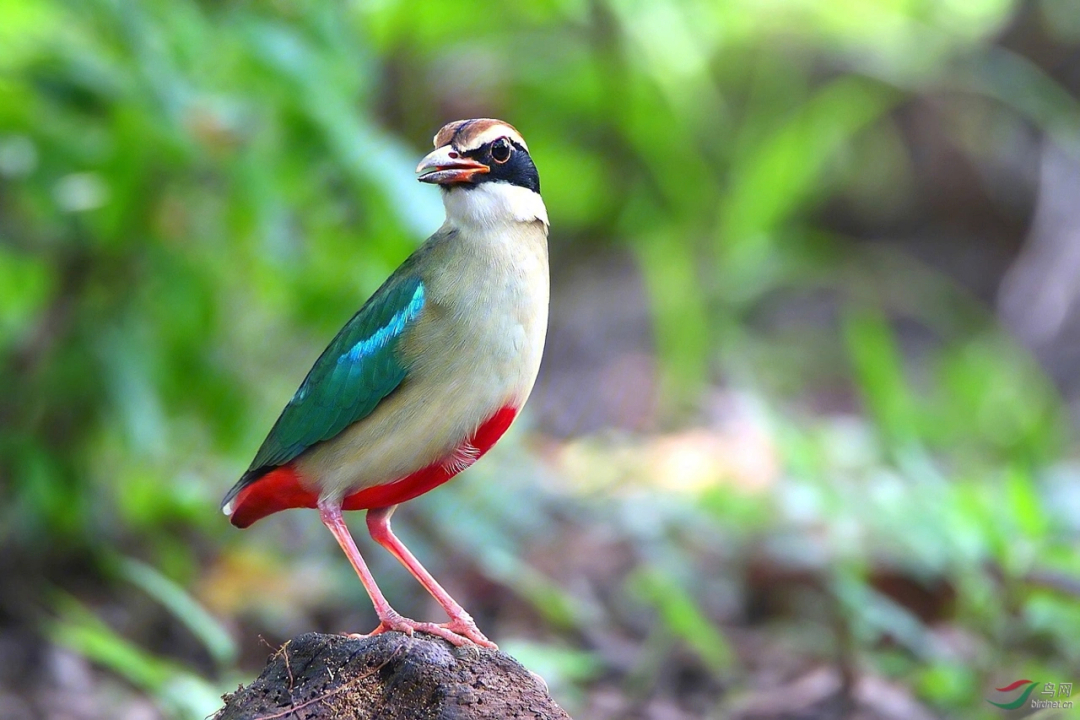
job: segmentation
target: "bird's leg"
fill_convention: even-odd
[[[391,607],[378,587],[359,551],[343,519],[340,499],[336,501],[319,499],[318,506],[322,522],[332,533],[354,568],[373,603],[375,611],[380,621],[379,626],[369,635],[374,635],[389,631],[397,631],[412,635],[416,630],[438,636],[457,646],[467,645],[475,640],[451,629],[434,623],[418,622],[404,617]]]
[[[496,645],[489,640],[480,632],[471,616],[460,606],[419,562],[391,530],[390,519],[396,505],[386,508],[370,509],[367,514],[367,524],[371,537],[396,557],[439,603],[451,618],[451,622],[440,626],[477,644],[488,648],[497,649]]]

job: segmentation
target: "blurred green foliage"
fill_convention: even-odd
[[[125,678],[173,717],[202,717],[215,695],[200,673],[224,687],[235,681],[231,641],[193,597],[220,547],[276,542],[281,531],[238,537],[215,509],[322,344],[442,217],[437,193],[414,182],[411,169],[442,122],[476,114],[506,118],[529,138],[553,222],[553,265],[573,263],[590,247],[632,252],[644,277],[660,369],[661,427],[681,427],[704,418],[710,391],[721,383],[754,398],[757,418],[774,439],[780,478],[761,493],[734,491],[718,476],[702,487],[674,492],[599,441],[584,446],[592,489],[563,490],[551,471],[517,463],[522,447],[461,479],[418,511],[432,529],[416,543],[421,557],[463,546],[486,579],[509,589],[547,627],[547,640],[516,644],[581,703],[603,660],[568,645],[613,622],[598,599],[576,594],[522,556],[568,514],[631,545],[641,560],[615,591],[626,618],[646,612],[652,631],[629,678],[653,677],[675,642],[689,647],[711,674],[737,684],[746,673],[725,634],[722,598],[746,581],[725,577],[758,553],[825,579],[802,596],[838,605],[860,654],[941,712],[976,718],[988,678],[1010,673],[1069,680],[1077,664],[1077,600],[1031,580],[1038,573],[1078,574],[1072,442],[1056,392],[1031,358],[998,330],[989,311],[956,282],[908,258],[853,240],[826,223],[821,209],[840,204],[856,217],[887,223],[911,211],[916,176],[900,109],[936,97],[952,142],[972,164],[993,163],[1003,138],[1029,129],[1072,145],[1080,123],[1078,101],[1034,63],[994,39],[1023,12],[1065,43],[1080,37],[1071,3],[998,0],[709,1],[565,0],[497,5],[478,2],[197,2],[193,0],[0,0],[0,548],[18,548],[44,595],[73,557],[107,589],[145,592],[189,632],[212,661],[166,660],[124,638],[68,594],[52,595],[50,637]],[[881,566],[949,583],[955,595],[951,617],[987,652],[957,657],[939,649],[929,624],[874,585]],[[787,625],[809,655],[830,659],[830,609]],[[762,322],[772,310],[829,297],[827,322]],[[840,387],[865,414],[816,412],[814,398]],[[295,631],[287,609],[267,611],[274,634]],[[913,326],[934,340],[913,350],[900,328]]]

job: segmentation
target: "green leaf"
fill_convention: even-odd
[[[639,598],[658,612],[659,620],[668,631],[691,647],[712,671],[722,673],[731,669],[735,661],[734,651],[724,635],[702,611],[693,597],[676,581],[668,574],[657,568],[641,569],[629,578],[630,586]]]
[[[893,441],[903,444],[916,440],[916,427],[913,398],[903,372],[901,355],[892,331],[884,316],[868,308],[849,311],[844,321],[844,338],[853,367],[858,388],[870,412],[885,435]]]
[[[177,663],[160,658],[138,647],[110,628],[74,597],[58,592],[53,592],[53,605],[60,617],[46,625],[46,631],[52,641],[77,653],[115,673],[154,698],[160,707],[174,720],[204,720],[219,708],[222,691]]]
[[[900,100],[900,95],[891,88],[859,78],[845,77],[823,87],[774,131],[749,148],[741,150],[731,170],[731,186],[721,205],[722,218],[717,236],[723,250],[721,271],[733,287],[753,285],[775,244],[774,232],[797,209],[827,188],[823,181],[828,162],[854,135],[879,118]]]
[[[192,632],[203,644],[217,663],[222,666],[231,665],[237,658],[238,650],[228,631],[191,596],[184,589],[149,565],[129,558],[122,558],[119,563],[120,575],[143,590],[166,608]]]

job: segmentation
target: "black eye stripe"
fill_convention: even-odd
[[[525,146],[508,136],[502,136],[482,146],[465,151],[456,146],[451,146],[458,156],[482,163],[489,168],[489,172],[475,175],[471,182],[459,185],[465,191],[489,182],[504,182],[526,188],[538,193],[540,192],[540,180],[535,166]],[[504,139],[516,152],[511,151],[504,161],[500,162],[492,154],[492,145]]]

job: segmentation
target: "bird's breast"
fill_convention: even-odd
[[[461,388],[454,395],[468,394],[476,398],[473,412],[481,415],[505,406],[521,407],[530,393],[540,365],[547,330],[549,291],[546,233],[539,224],[518,223],[485,241],[457,239],[447,244],[447,257],[435,266],[429,277],[432,306],[430,315],[422,319],[404,347],[413,374],[432,380],[432,386]]]

